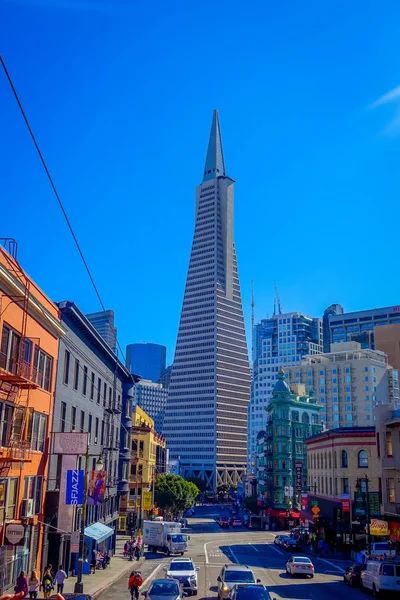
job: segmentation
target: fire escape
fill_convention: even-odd
[[[37,381],[38,369],[32,365],[32,353],[34,346],[34,340],[26,336],[30,293],[30,282],[17,261],[17,242],[10,238],[0,238],[0,243],[6,251],[1,254],[7,261],[7,271],[17,283],[20,292],[12,293],[3,293],[0,297],[0,317],[3,322],[8,308],[16,303],[21,308],[21,325],[19,331],[6,338],[3,327],[0,350],[0,401],[3,409],[1,413],[2,424],[0,446],[0,477],[6,477],[9,473],[11,467],[23,461],[28,463],[31,459],[31,442],[27,437],[28,411],[30,394],[31,390],[39,387]]]

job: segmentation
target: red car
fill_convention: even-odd
[[[235,519],[232,524],[232,527],[242,527],[243,525],[242,521],[238,519]]]

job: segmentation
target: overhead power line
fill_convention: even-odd
[[[63,215],[85,268],[95,292],[104,313],[106,313],[105,306],[84,255],[73,228],[58,192],[55,184],[33,131],[21,102],[6,65],[1,54],[0,56],[0,61],[8,81],[23,118],[32,140],[45,172]],[[117,346],[125,363],[125,355],[117,338],[116,340]],[[112,325],[111,320],[109,320],[109,324]]]

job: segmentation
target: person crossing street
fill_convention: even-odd
[[[136,571],[132,571],[128,582],[128,588],[130,591],[132,600],[134,599],[138,600],[139,596],[139,589],[143,584],[143,579],[140,572]]]

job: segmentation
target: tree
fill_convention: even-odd
[[[220,485],[219,485],[217,489],[218,494],[225,494],[229,492],[231,487],[228,483],[224,483]]]
[[[253,513],[257,512],[257,496],[253,496],[245,498],[244,503],[245,508],[249,510],[252,514]]]
[[[192,482],[185,481],[182,477],[172,474],[158,475],[155,486],[155,501],[159,507],[165,511],[169,516],[178,517],[188,508],[193,506],[195,499],[199,493],[198,487]]]
[[[207,486],[205,482],[202,478],[198,477],[190,477],[186,479],[187,482],[191,482],[192,483],[198,488],[200,492],[206,492],[207,490]]]

